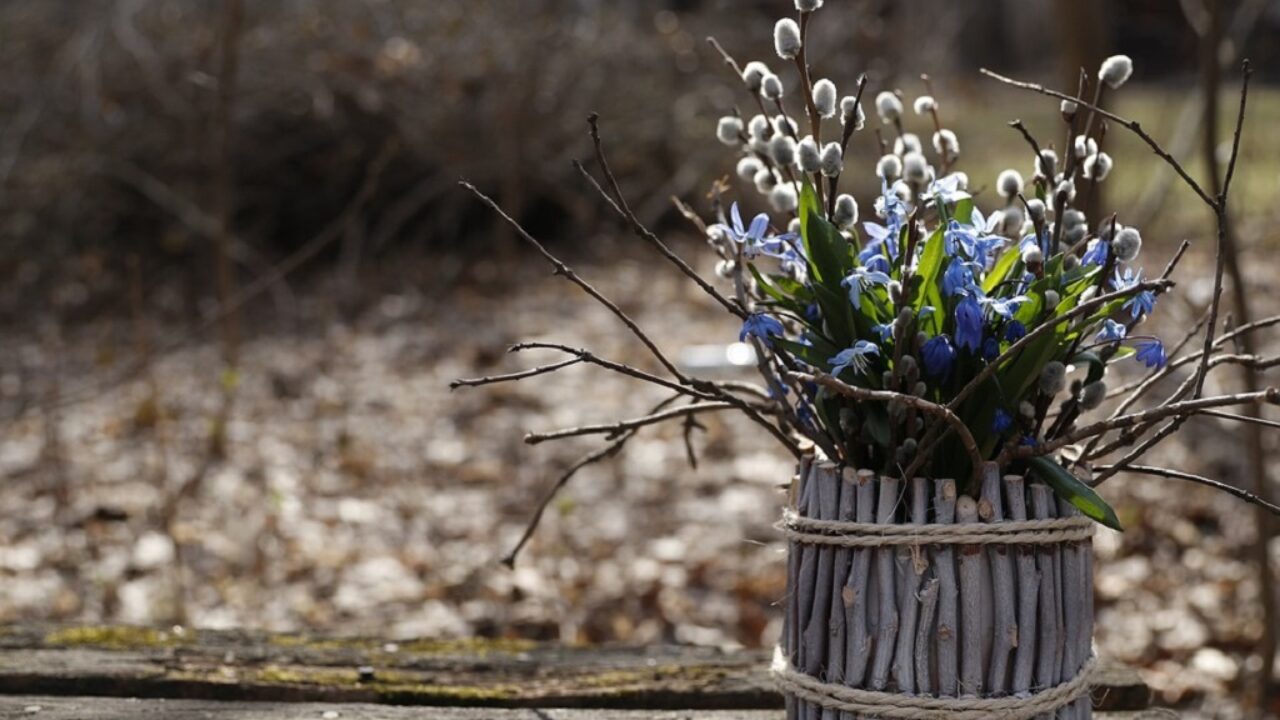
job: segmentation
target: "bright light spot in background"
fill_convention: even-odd
[[[725,357],[728,363],[735,366],[742,366],[753,365],[755,361],[755,352],[751,346],[742,342],[736,342],[727,346],[725,353]]]

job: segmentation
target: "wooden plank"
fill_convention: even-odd
[[[783,714],[776,710],[740,711],[722,710],[678,711],[553,709],[425,708],[392,707],[370,704],[286,703],[158,699],[146,700],[86,697],[13,696],[0,698],[0,717],[28,717],[34,720],[80,720],[91,717],[97,720],[233,720],[774,720],[779,720]],[[1131,712],[1097,713],[1094,720],[1176,720],[1177,715],[1167,709]]]
[[[166,631],[113,626],[59,627],[0,627],[0,695],[64,695],[298,702],[339,702],[471,707],[597,708],[667,710],[745,710],[782,708],[783,703],[767,675],[769,653],[762,651],[724,652],[715,649],[674,646],[580,648],[513,640],[407,641],[393,644],[380,639],[268,634],[238,631]],[[1142,710],[1150,703],[1150,690],[1132,670],[1115,666],[1105,669],[1095,695],[1105,710]]]

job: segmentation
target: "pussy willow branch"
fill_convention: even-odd
[[[509,568],[513,568],[518,555],[536,530],[546,509],[558,494],[582,468],[615,456],[638,431],[638,428],[626,431],[605,446],[583,456],[569,467],[546,492],[536,508],[520,538],[509,553],[500,561]],[[662,401],[653,407],[651,412],[657,412],[679,399],[680,395],[674,395]]]
[[[575,357],[560,362],[537,367],[526,370],[500,375],[458,379],[450,382],[449,386],[451,390],[461,387],[473,387],[506,382],[516,381],[557,371],[566,367],[579,364],[585,362],[583,357]]]
[[[969,396],[996,373],[1001,364],[1009,360],[1017,353],[1042,336],[1054,330],[1058,324],[1086,315],[1115,300],[1123,299],[1144,291],[1159,292],[1175,284],[1167,279],[1159,279],[1138,283],[1125,289],[1098,296],[1073,308],[1059,317],[1047,319],[1018,340],[988,364],[965,385],[946,406],[953,414]],[[912,477],[932,454],[936,447],[953,429],[949,424],[944,431],[941,424],[933,424],[920,441],[917,457],[908,468],[903,477]]]
[[[1014,457],[1031,457],[1049,454],[1063,447],[1111,430],[1126,428],[1141,424],[1151,424],[1165,418],[1186,419],[1204,409],[1264,402],[1270,404],[1280,404],[1280,389],[1268,388],[1257,392],[1205,397],[1165,405],[1140,412],[1100,421],[1073,431],[1053,440],[1034,446],[1022,446],[1014,452]]]
[[[733,403],[718,401],[712,401],[675,407],[640,417],[610,423],[573,427],[545,433],[527,433],[524,440],[527,444],[534,445],[547,441],[594,434],[616,435],[621,432],[701,413],[733,409],[737,409]]]
[[[959,436],[972,461],[974,477],[978,477],[983,464],[983,460],[974,437],[962,420],[949,408],[913,395],[883,390],[874,390],[850,385],[828,374],[814,374],[798,372],[790,372],[787,377],[799,383],[813,382],[834,392],[857,399],[884,402],[898,402],[926,413],[935,415],[950,425]]]
[[[1109,465],[1095,467],[1094,469],[1109,472],[1113,470],[1157,476],[1188,481],[1207,486],[1227,493],[1256,506],[1263,508],[1276,515],[1280,515],[1280,507],[1270,503],[1263,499],[1245,490],[1205,477],[1171,469],[1141,465],[1129,465],[1121,467]]]
[[[1020,132],[1033,151],[1035,158],[1036,168],[1039,168],[1041,149],[1038,143],[1026,128],[1021,119],[1015,119],[1007,124],[1012,128]],[[1052,177],[1048,180],[1052,181]]]
[[[1125,127],[1136,135],[1152,149],[1154,153],[1171,165],[1193,191],[1210,207],[1216,207],[1216,201],[1193,179],[1176,159],[1166,151],[1144,130],[1139,122],[1129,120],[1081,99],[1055,90],[1049,89],[1039,84],[1016,80],[999,74],[982,67],[979,72],[1000,82],[1016,87],[1063,100],[1067,100],[1109,119]],[[1074,148],[1067,148],[1065,152],[1074,152]]]

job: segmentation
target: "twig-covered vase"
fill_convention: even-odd
[[[1092,670],[1093,591],[1092,522],[1055,496],[1047,485],[1018,476],[1001,476],[993,463],[984,468],[975,498],[958,490],[956,480],[899,479],[806,457],[792,485],[789,507],[779,526],[788,540],[788,587],[783,635],[772,672],[787,701],[787,718],[946,718],[952,720],[1043,718],[1089,719],[1092,715],[1088,681]]]

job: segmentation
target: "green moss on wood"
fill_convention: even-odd
[[[77,647],[96,647],[110,649],[137,649],[170,647],[186,644],[190,642],[186,636],[171,632],[147,628],[124,626],[74,626],[53,630],[45,635],[44,644],[52,646]]]

